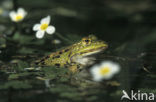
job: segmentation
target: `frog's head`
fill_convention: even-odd
[[[76,51],[74,51],[75,55],[77,55],[82,57],[95,54],[104,50],[108,47],[108,44],[106,42],[98,40],[97,39],[94,35],[90,35],[90,36],[82,38],[82,40],[77,44],[76,45],[74,49],[72,49]]]

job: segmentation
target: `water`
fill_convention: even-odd
[[[155,1],[145,1],[147,0],[137,1],[119,0],[118,2],[114,0],[110,1],[94,0],[79,0],[75,1],[71,0],[62,1],[54,0],[51,1],[47,0],[40,0],[36,1],[29,0],[1,0],[0,4],[3,11],[0,15],[0,102],[26,102],[30,101],[47,102],[51,101],[62,102],[77,102],[81,101],[92,102],[121,102],[122,90],[125,90],[129,96],[132,89],[137,93],[139,89],[141,93],[152,93],[156,94],[155,88],[156,84],[155,80],[156,76],[155,64],[156,54],[156,35],[155,24],[156,20]],[[26,70],[23,68],[30,68],[32,62],[52,52],[58,51],[60,49],[73,44],[81,39],[83,37],[93,34],[99,39],[107,42],[109,46],[108,49],[98,56],[96,60],[96,65],[106,60],[110,60],[118,63],[121,67],[121,71],[111,79],[98,82],[93,81],[89,71],[90,66],[85,69],[88,71],[83,71],[75,75],[69,75],[67,68],[44,67],[39,70]],[[41,19],[48,15],[52,16],[50,25],[55,26],[56,32],[51,35],[46,34],[42,39],[38,39],[35,37],[35,33],[32,29],[33,25],[40,22]],[[24,8],[28,13],[22,22],[16,23],[12,22],[8,16],[8,12],[19,7]],[[53,43],[56,38],[62,42],[58,44]],[[6,1],[7,1],[10,6],[6,6]],[[124,99],[126,101],[130,100]]]

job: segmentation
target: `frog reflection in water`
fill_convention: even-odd
[[[64,67],[68,67],[70,71],[74,72],[72,73],[79,71],[77,70],[83,68],[88,65],[93,64],[94,61],[92,60],[95,60],[93,56],[92,58],[91,55],[98,54],[100,52],[105,50],[108,46],[104,41],[99,41],[94,35],[90,35],[90,36],[82,38],[82,40],[81,41],[74,44],[66,48],[56,52],[52,53],[49,55],[45,57],[40,60],[39,60],[35,63],[40,66],[51,66]]]

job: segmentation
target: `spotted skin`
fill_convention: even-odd
[[[98,52],[104,51],[108,46],[104,41],[97,40],[97,39],[94,35],[90,35],[90,36],[82,38],[82,40],[81,41],[74,44],[66,48],[56,52],[52,53],[49,55],[39,60],[38,60],[36,64],[42,66],[42,65],[47,66],[51,66],[64,67],[68,67],[72,72],[76,72],[78,71],[78,67],[81,68],[82,68],[87,65],[82,65],[79,63],[77,63],[77,59],[80,57],[82,58],[88,55],[91,55]]]

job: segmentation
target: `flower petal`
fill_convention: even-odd
[[[53,34],[55,31],[55,27],[53,26],[48,26],[48,29],[47,27],[46,31],[48,34]]]
[[[43,37],[45,32],[40,30],[41,31],[37,31],[36,36],[38,39],[44,38]]]
[[[50,22],[50,18],[51,20],[50,16],[46,16],[48,17],[42,18],[40,23],[43,24],[44,23],[49,24]]]
[[[11,11],[9,14],[9,15],[11,19],[11,20],[15,21],[15,18],[17,14],[15,11]]]
[[[19,14],[24,17],[26,16],[27,12],[22,8],[18,8],[17,13],[18,14]]]
[[[93,80],[96,81],[101,81],[102,77],[99,73],[100,68],[98,68],[100,67],[96,65],[92,68],[90,69],[92,70],[90,70],[93,77]]]
[[[116,65],[114,64],[113,66],[112,73],[115,74],[119,72],[120,71],[120,67],[117,63]]]
[[[35,24],[33,27],[33,31],[41,30],[40,29],[41,24]]]
[[[103,61],[100,65],[96,65],[91,68],[90,70],[93,77],[93,80],[96,81],[102,81],[103,79],[107,80],[110,79],[116,74],[120,71],[120,67],[119,64],[116,63],[111,61]],[[105,69],[103,68],[108,68],[109,70],[109,72],[105,73],[104,74],[102,69]]]

